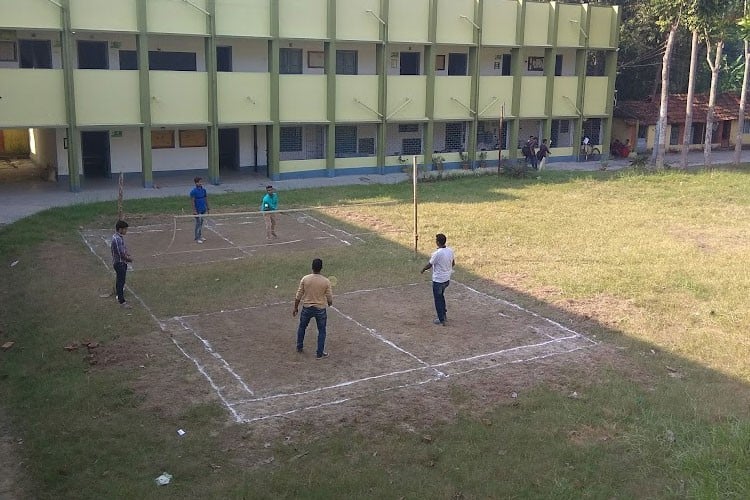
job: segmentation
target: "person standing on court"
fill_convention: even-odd
[[[450,279],[455,265],[454,252],[452,249],[446,246],[447,239],[444,234],[440,233],[436,235],[437,250],[433,252],[427,264],[422,268],[421,274],[432,268],[432,285],[434,301],[437,317],[432,323],[447,326],[447,311],[444,293],[450,283]]]
[[[116,224],[116,231],[112,237],[111,246],[111,252],[113,261],[113,265],[116,275],[115,289],[118,302],[124,309],[130,309],[133,307],[125,301],[124,290],[128,263],[134,261],[129,253],[123,237],[127,233],[128,225],[126,221],[118,220]]]
[[[195,216],[195,224],[194,241],[199,244],[201,244],[206,240],[202,236],[202,229],[205,216],[209,211],[209,207],[207,197],[207,192],[202,184],[202,179],[199,175],[194,178],[195,187],[190,191],[190,195],[193,212]]]
[[[312,261],[312,273],[304,276],[301,280],[296,294],[292,316],[296,317],[301,302],[303,307],[301,312],[297,332],[297,339],[296,348],[299,353],[303,352],[305,332],[311,318],[315,318],[318,331],[316,358],[320,359],[328,356],[325,347],[327,319],[327,306],[331,306],[333,302],[331,282],[321,274],[323,264],[321,259],[317,258]]]
[[[550,155],[550,151],[547,144],[547,139],[543,139],[541,144],[537,153],[538,167],[539,170],[543,170],[546,164],[546,158]]]
[[[266,185],[266,193],[263,198],[260,209],[263,213],[266,230],[266,239],[270,240],[278,237],[275,231],[276,225],[276,214],[274,213],[278,207],[278,195],[272,185]]]

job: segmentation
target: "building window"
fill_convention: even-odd
[[[705,140],[705,136],[706,124],[704,123],[693,123],[692,140],[692,144],[703,144]]]
[[[0,41],[0,61],[5,62],[14,62],[17,60],[16,47],[16,43],[13,41]]]
[[[149,51],[149,70],[179,71],[197,71],[197,63],[196,54],[192,52],[155,51],[154,51]]]
[[[349,157],[357,155],[357,126],[335,126],[335,151],[336,157]]]
[[[281,48],[280,53],[279,68],[280,74],[302,74],[302,49],[286,48]]]
[[[511,74],[511,54],[503,54],[502,57],[502,64],[501,75],[504,76],[510,76]]]
[[[78,64],[78,69],[109,69],[108,51],[107,42],[103,41],[90,41],[80,40],[77,42]]]
[[[589,138],[591,144],[600,144],[601,119],[597,118],[591,118],[584,121],[583,128],[583,135]]]
[[[358,144],[358,151],[360,155],[364,156],[371,155],[369,156],[375,155],[375,139],[371,137],[369,138],[363,138],[359,139]]]
[[[280,152],[302,152],[302,127],[280,127]]]
[[[587,55],[587,71],[586,76],[605,76],[605,70],[606,56],[604,51],[589,51]]]
[[[20,68],[29,69],[52,69],[52,63],[51,40],[19,40],[19,50]]]
[[[137,52],[134,50],[119,50],[119,66],[120,70],[138,70],[138,63]]]
[[[336,74],[347,75],[358,75],[358,53],[354,50],[336,50]]]
[[[671,124],[670,129],[670,133],[669,144],[672,145],[679,145],[680,128],[678,124]]]
[[[421,138],[408,138],[402,140],[401,155],[418,155],[422,154],[422,142]]]
[[[445,124],[445,152],[457,152],[464,151],[465,149],[466,124],[463,122],[454,122]]]
[[[563,65],[563,55],[559,54],[557,54],[555,60],[555,64],[554,75],[556,76],[560,76],[562,75]]]
[[[216,46],[217,60],[217,72],[233,72],[232,57],[232,46]]]
[[[398,127],[398,132],[401,133],[411,133],[418,132],[419,130],[419,124],[414,123],[411,123],[407,124],[399,124]]]
[[[743,134],[750,134],[750,120],[746,119],[745,119],[743,123]]]

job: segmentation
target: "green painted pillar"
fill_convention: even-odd
[[[519,128],[520,100],[522,84],[522,79],[524,64],[525,51],[523,47],[525,36],[524,32],[526,12],[526,1],[518,3],[517,11],[516,40],[517,47],[511,49],[511,73],[513,77],[513,98],[510,108],[511,119],[506,119],[508,122],[508,142],[507,146],[509,159],[514,159],[518,158],[519,152],[518,142],[519,136]]]
[[[270,114],[271,124],[268,128],[267,133],[268,176],[272,179],[277,181],[280,177],[280,94],[279,90],[280,58],[279,21],[279,8],[277,0],[270,2],[270,15],[271,39],[268,46],[269,50],[268,54],[270,75]]]
[[[550,48],[545,49],[545,58],[544,71],[546,78],[545,107],[545,119],[542,125],[542,131],[540,140],[546,138],[551,145],[551,139],[553,108],[554,92],[556,80],[555,71],[557,54],[559,17],[560,11],[558,3],[552,3],[553,13],[550,17],[550,21],[548,29],[550,40]]]
[[[423,163],[426,170],[432,169],[432,159],[434,152],[434,130],[435,126],[434,115],[435,86],[436,82],[435,67],[435,55],[434,45],[436,40],[438,0],[431,0],[430,7],[428,31],[428,39],[430,44],[425,46],[425,57],[424,66],[426,77],[426,105],[425,114],[427,119],[423,133]]]
[[[328,0],[328,35],[329,41],[324,43],[324,55],[325,59],[324,63],[326,76],[327,90],[327,118],[328,122],[326,140],[326,173],[328,177],[335,177],[336,150],[335,146],[336,136],[336,26],[336,0]]]
[[[385,174],[385,162],[387,143],[387,125],[386,121],[387,109],[387,91],[389,50],[388,47],[388,28],[387,24],[389,8],[389,0],[380,0],[380,19],[386,20],[386,24],[381,24],[380,32],[381,42],[376,48],[376,59],[378,79],[378,112],[380,116],[380,120],[377,127],[377,139],[376,162],[379,168],[381,174]]]
[[[142,125],[140,129],[141,141],[141,160],[143,183],[144,188],[153,188],[152,140],[151,135],[152,126],[151,113],[151,98],[149,72],[149,58],[146,0],[137,0],[137,11],[138,33],[136,37],[136,45],[139,75],[140,99],[140,112]]]
[[[70,0],[61,0],[62,31],[61,35],[62,57],[65,99],[67,114],[67,155],[70,191],[77,192],[81,189],[80,154],[80,132],[77,126],[76,106],[74,80],[74,74],[75,60],[74,56],[75,44],[71,27],[70,10]]]
[[[469,107],[473,110],[473,118],[469,125],[467,151],[469,155],[470,166],[474,169],[477,158],[477,136],[479,121],[479,94],[480,72],[480,56],[482,48],[482,32],[483,2],[476,2],[474,12],[474,40],[475,46],[469,48],[469,64],[471,79],[471,90]]]
[[[611,154],[610,149],[610,145],[612,141],[612,118],[614,109],[615,91],[615,87],[617,72],[617,66],[618,52],[616,48],[619,46],[619,30],[621,10],[617,8],[617,15],[615,16],[611,31],[611,35],[610,46],[615,48],[607,51],[605,62],[605,74],[608,79],[606,110],[607,117],[603,124],[603,136],[602,153],[608,156]]]
[[[208,35],[205,40],[206,66],[208,81],[208,102],[209,124],[207,132],[208,138],[208,170],[209,182],[215,185],[220,184],[219,158],[219,146],[218,133],[219,127],[218,104],[218,80],[217,69],[216,24],[215,20],[216,8],[216,4],[215,0],[207,0],[207,6],[208,14],[206,19]]]

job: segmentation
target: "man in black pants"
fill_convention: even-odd
[[[113,267],[116,273],[116,281],[115,288],[118,302],[123,308],[128,309],[133,308],[130,304],[126,302],[124,295],[124,288],[126,279],[127,265],[132,259],[125,244],[123,236],[127,233],[128,225],[125,221],[119,220],[116,224],[116,231],[112,238],[111,246],[111,250],[113,262]]]

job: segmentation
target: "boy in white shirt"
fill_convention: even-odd
[[[429,269],[432,269],[432,275],[433,295],[437,317],[432,323],[446,326],[446,315],[447,311],[444,294],[445,290],[450,284],[450,279],[455,263],[453,250],[446,246],[447,239],[445,235],[441,233],[436,235],[437,250],[433,252],[428,263],[423,268],[420,273],[423,273]]]

